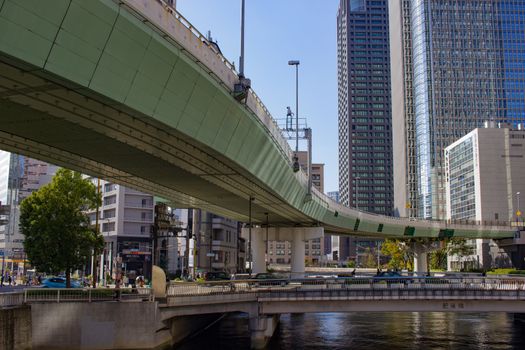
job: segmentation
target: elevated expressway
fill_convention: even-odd
[[[0,148],[40,159],[152,193],[167,199],[177,206],[201,208],[245,222],[249,221],[249,198],[253,196],[252,215],[254,224],[264,224],[268,212],[270,226],[324,227],[326,232],[385,237],[430,237],[447,236],[503,238],[513,237],[513,228],[506,226],[478,225],[457,225],[444,222],[414,221],[375,215],[341,206],[313,188],[311,199],[308,195],[306,175],[292,171],[292,152],[266,108],[252,90],[242,103],[233,98],[233,86],[239,81],[235,69],[191,24],[160,0],[82,0],[26,1],[0,0]]]

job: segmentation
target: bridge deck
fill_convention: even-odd
[[[250,303],[257,303],[262,313],[314,312],[387,311],[505,311],[512,312],[525,311],[525,278],[434,278],[423,278],[386,279],[363,278],[285,280],[213,282],[205,283],[173,283],[168,286],[167,302],[164,306],[171,315],[177,314],[181,315],[195,313],[246,311]],[[513,307],[508,302],[515,302]]]

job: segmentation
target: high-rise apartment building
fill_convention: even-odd
[[[391,109],[390,94],[390,70],[388,0],[341,0],[337,17],[338,63],[339,162],[339,187],[341,204],[380,214],[391,215],[393,202]]]
[[[3,270],[6,268],[12,271],[22,273],[25,257],[24,246],[23,248],[24,237],[20,231],[19,227],[20,211],[20,203],[33,192],[37,190],[41,187],[49,183],[59,167],[41,161],[8,152],[0,151],[0,201],[2,205],[2,211],[5,218],[0,226],[0,251],[2,254]]]
[[[103,264],[99,265],[104,277],[108,275],[115,277],[117,263],[121,265],[124,276],[133,279],[137,276],[143,275],[148,279],[150,278],[152,261],[152,231],[154,223],[154,199],[152,195],[110,182],[102,180],[92,179],[95,186],[99,186],[99,190],[102,196],[102,204],[99,208],[98,215],[99,232],[103,235],[106,244],[102,260]],[[94,227],[97,222],[96,211],[88,212],[90,218],[90,222]]]
[[[402,216],[443,219],[446,215],[444,148],[476,127],[481,127],[485,120],[514,124],[521,123],[525,120],[525,18],[524,1],[506,0],[449,1],[435,0],[395,0],[390,3],[390,27],[392,74],[392,93],[395,195],[395,212]]]

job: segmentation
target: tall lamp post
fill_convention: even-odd
[[[296,132],[296,142],[295,153],[294,166],[294,170],[295,172],[299,171],[298,157],[297,152],[298,154],[299,138],[298,117],[299,117],[298,110],[298,69],[300,62],[299,60],[292,60],[288,61],[288,65],[295,66],[296,74],[296,114],[295,112],[296,122],[295,130]]]

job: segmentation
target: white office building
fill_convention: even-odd
[[[497,128],[495,124],[486,123],[487,128],[479,128],[475,129],[449,146],[445,150],[446,202],[447,219],[472,221],[476,224],[512,224],[518,227],[518,221],[522,220],[520,215],[522,210],[520,200],[521,193],[525,193],[525,130],[512,130],[504,126]],[[521,246],[512,245],[504,246],[493,241],[484,239],[477,239],[470,242],[475,247],[475,252],[472,256],[460,258],[456,257],[449,257],[449,269],[502,267],[523,264],[523,260],[518,257],[523,255]]]

